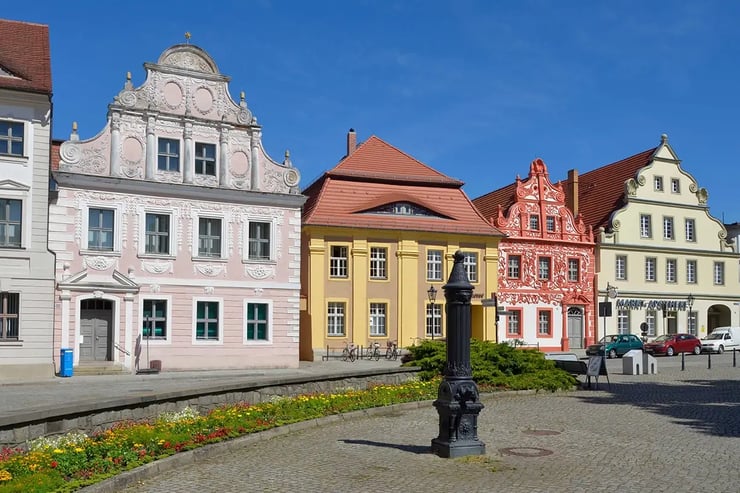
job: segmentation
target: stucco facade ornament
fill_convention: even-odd
[[[200,186],[217,187],[218,185],[218,181],[217,177],[211,175],[207,175],[195,174],[193,179],[193,183]]]
[[[292,168],[285,171],[284,177],[284,182],[288,187],[292,187],[297,186],[300,180],[300,175],[297,170]]]
[[[79,141],[66,141],[61,145],[60,152],[60,156],[63,162],[60,164],[60,168],[64,168],[64,164],[76,164],[80,161],[82,154],[79,145]]]
[[[204,292],[209,295],[210,295],[214,294],[215,290],[216,289],[212,286],[205,286],[204,288]]]
[[[265,169],[263,177],[263,191],[275,193],[284,193],[288,191],[285,188],[285,178],[282,170],[272,169]]]
[[[170,261],[142,261],[141,266],[142,270],[154,274],[162,274],[168,272],[172,272],[173,268],[173,263]]]
[[[264,289],[262,288],[254,288],[254,292],[255,296],[262,296]]]
[[[116,262],[117,258],[116,257],[102,256],[83,256],[83,262],[85,266],[91,269],[101,271],[107,270],[114,266]]]
[[[182,183],[182,176],[180,172],[164,171],[158,170],[155,176],[155,180],[159,182],[170,183]]]
[[[243,110],[240,110],[237,116],[237,121],[242,124],[246,124],[245,125],[250,123],[252,119],[252,114],[249,110],[245,109],[241,109]]]
[[[209,73],[215,73],[214,69],[200,56],[191,52],[180,51],[168,54],[158,63],[161,65],[167,65],[194,71]]]
[[[219,264],[194,264],[194,271],[203,275],[211,277],[215,277],[222,274],[226,274],[226,266]]]
[[[260,280],[276,276],[275,275],[275,270],[274,266],[268,265],[263,265],[259,264],[257,265],[247,265],[245,268],[246,273],[251,277],[256,280]]]
[[[122,92],[118,98],[118,101],[125,107],[129,108],[135,106],[137,102],[137,97],[134,91],[127,90]]]
[[[96,290],[92,292],[93,296],[93,297],[97,299],[101,299],[104,295],[104,292],[100,290]]]
[[[151,285],[150,286],[150,291],[153,293],[159,293],[161,288],[159,284],[153,284]]]

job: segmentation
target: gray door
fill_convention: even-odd
[[[573,349],[583,349],[583,312],[581,308],[573,307],[569,307],[567,314],[567,330],[569,342],[569,347]]]
[[[111,360],[111,352],[110,343],[112,340],[112,335],[113,305],[111,301],[99,299],[89,299],[81,301],[80,329],[83,340],[80,346],[80,361],[106,361]]]

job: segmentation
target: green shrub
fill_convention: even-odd
[[[544,354],[538,351],[518,349],[508,344],[485,341],[471,340],[470,354],[472,378],[479,386],[518,390],[530,389],[535,390],[562,390],[572,388],[577,382],[575,378],[566,372],[555,367],[553,362],[545,359]],[[441,376],[446,362],[446,342],[427,340],[416,346],[407,347],[410,354],[405,357],[405,366],[416,366],[421,368],[420,377],[423,381]]]

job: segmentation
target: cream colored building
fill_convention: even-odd
[[[586,223],[592,225],[597,233],[597,271],[598,301],[611,301],[611,316],[599,316],[599,334],[624,333],[641,334],[641,324],[646,323],[648,338],[667,333],[688,332],[703,338],[715,327],[740,324],[736,303],[740,303],[740,257],[722,222],[711,216],[707,203],[708,194],[682,166],[680,161],[664,134],[657,147],[581,175],[571,170],[567,183],[575,213],[582,212]],[[617,296],[611,299],[606,296],[609,285],[615,287]]]

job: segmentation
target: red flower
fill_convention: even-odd
[[[50,464],[51,468],[56,468],[58,466],[58,462],[54,460],[52,460]]]

